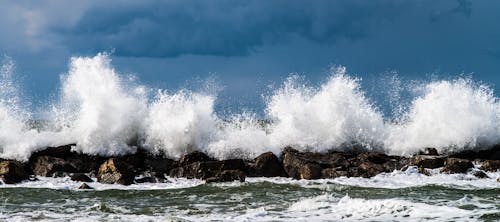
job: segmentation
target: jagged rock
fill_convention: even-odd
[[[499,170],[500,168],[500,160],[486,160],[482,163],[481,170],[490,171],[494,172]]]
[[[50,176],[58,171],[69,173],[75,172],[80,173],[97,172],[100,166],[100,163],[104,162],[106,159],[102,157],[88,155],[72,151],[71,147],[75,145],[73,144],[57,147],[50,147],[36,152],[31,155],[28,162],[31,170],[34,174],[44,176]],[[53,166],[43,166],[47,164],[51,164]]]
[[[93,182],[93,181],[90,177],[83,173],[74,173],[70,175],[70,179],[73,181],[86,182]]]
[[[500,160],[500,144],[487,148],[480,148],[473,150],[468,150],[457,153],[449,156],[451,157],[464,159],[473,160],[477,159],[488,160]]]
[[[477,171],[472,174],[478,178],[482,179],[486,178],[490,178],[489,177],[484,171]]]
[[[419,167],[418,170],[419,173],[427,176],[430,176],[431,174],[429,170],[423,167]]]
[[[442,156],[419,155],[418,155],[414,157],[413,157],[410,162],[411,165],[414,165],[420,168],[428,168],[432,169],[442,167],[444,166],[444,164],[446,157]]]
[[[145,159],[144,167],[144,171],[149,173],[151,176],[155,177],[164,178],[165,173],[166,174],[168,175],[171,170],[176,167],[177,163],[174,160],[162,157],[163,156],[147,156]]]
[[[133,166],[122,160],[114,158],[111,158],[104,163],[100,166],[99,171],[97,177],[98,182],[102,183],[111,184],[118,183],[116,184],[128,185],[132,183],[134,179],[134,171]]]
[[[34,162],[32,162],[32,169],[34,174],[40,176],[49,177],[56,176],[58,175],[54,175],[55,173],[62,174],[62,172],[73,173],[73,172],[77,172],[76,168],[69,162],[61,158],[48,156],[39,156],[34,158]]]
[[[468,169],[473,167],[473,165],[471,161],[466,159],[452,158],[447,158],[446,161],[444,168],[443,167],[442,172],[451,173],[463,173],[467,172]]]
[[[221,182],[226,182],[237,181],[244,182],[246,177],[244,172],[239,170],[225,170],[212,177],[210,177],[206,179],[206,183]]]
[[[321,171],[321,178],[330,179],[336,178],[339,177],[346,177],[348,176],[348,172],[344,170],[338,170],[334,168],[326,168]]]
[[[435,148],[425,148],[423,151],[419,152],[419,155],[426,155],[437,156],[439,155],[437,149]]]
[[[358,175],[351,175],[349,176],[356,177],[362,177],[369,178],[386,171],[386,170],[382,164],[379,164],[371,162],[364,162],[359,166],[357,171]]]
[[[286,172],[284,171],[283,166],[278,157],[271,152],[267,152],[260,155],[254,159],[254,163],[250,166],[249,170],[249,174],[252,176],[273,177],[283,176],[284,177],[286,176]]]
[[[194,151],[194,152],[184,155],[180,158],[179,162],[179,166],[183,166],[191,164],[197,162],[204,162],[212,160],[209,156],[202,152],[198,151]]]
[[[29,179],[29,174],[26,172],[24,164],[21,163],[17,161],[11,160],[4,160],[0,162],[0,180],[1,180],[6,184],[12,184],[20,182],[24,180]]]
[[[188,165],[181,166],[174,169],[170,171],[170,177],[183,177],[190,178],[205,179],[216,176],[219,173],[225,170],[239,170],[245,173],[246,169],[245,162],[241,159],[231,159],[229,160],[217,161],[195,162]]]
[[[306,163],[299,168],[298,175],[300,179],[307,179],[305,180],[317,179],[321,178],[322,173],[322,169],[318,164],[312,163]]]
[[[144,177],[136,179],[135,180],[136,183],[156,183],[158,182],[157,178],[148,176],[146,177]]]
[[[82,185],[77,189],[93,189],[95,188],[90,187],[87,183],[82,183]]]

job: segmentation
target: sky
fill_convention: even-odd
[[[387,76],[396,73],[403,79],[450,78],[463,74],[490,85],[498,92],[500,87],[500,1],[434,0],[405,1],[393,0],[362,1],[358,0],[344,1],[329,0],[305,1],[288,0],[260,1],[217,0],[213,1],[178,0],[170,1],[96,1],[65,1],[61,0],[27,1],[0,1],[0,53],[14,61],[26,94],[36,103],[46,103],[59,87],[61,74],[67,72],[70,56],[93,56],[100,52],[110,52],[113,66],[122,74],[135,74],[140,82],[149,86],[173,90],[194,87],[201,81],[213,78],[222,88],[219,97],[219,106],[226,106],[235,109],[251,109],[262,106],[262,95],[267,93],[275,85],[280,85],[284,79],[292,74],[299,74],[314,85],[328,78],[330,66],[343,65],[352,75],[363,79],[365,86],[386,84]]]

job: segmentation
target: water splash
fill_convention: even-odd
[[[498,101],[491,89],[468,78],[434,81],[417,85],[392,77],[392,83],[396,91],[389,91],[389,102],[395,109],[394,115],[387,120],[361,88],[361,80],[348,75],[345,67],[333,67],[329,78],[317,87],[307,85],[297,76],[290,76],[279,89],[273,90],[265,99],[266,105],[264,121],[249,111],[224,118],[220,117],[214,109],[217,97],[215,92],[181,90],[177,92],[149,88],[121,75],[112,67],[109,55],[102,53],[92,57],[75,57],[71,59],[68,72],[61,77],[61,92],[60,97],[48,111],[47,126],[36,129],[30,126],[31,112],[22,106],[17,86],[13,80],[14,66],[12,62],[5,62],[1,69],[0,100],[0,157],[26,160],[32,152],[45,147],[75,143],[75,150],[83,153],[103,155],[121,155],[135,152],[139,146],[153,153],[161,153],[174,158],[194,150],[201,150],[216,158],[252,158],[261,153],[269,151],[279,154],[284,146],[291,145],[299,149],[323,152],[333,149],[361,148],[371,150],[375,149],[394,154],[410,155],[426,147],[436,147],[441,152],[454,152],[466,149],[480,149],[500,142],[500,109]],[[402,101],[400,94],[409,88],[420,92],[410,102]]]

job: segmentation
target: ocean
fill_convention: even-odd
[[[188,152],[200,150],[217,159],[240,158],[251,159],[262,153],[270,151],[278,155],[285,146],[292,146],[301,151],[325,152],[355,146],[370,151],[378,151],[394,155],[410,156],[427,147],[434,147],[441,153],[446,154],[467,150],[477,150],[500,143],[500,103],[491,88],[466,77],[418,83],[402,83],[396,79],[382,83],[392,87],[387,102],[392,106],[389,118],[361,87],[361,80],[348,74],[345,67],[334,67],[330,77],[318,86],[309,86],[298,76],[292,75],[278,88],[264,96],[265,104],[264,117],[249,111],[220,117],[214,108],[217,101],[216,90],[205,89],[172,91],[151,88],[140,84],[133,78],[116,73],[107,54],[99,54],[94,57],[75,57],[71,59],[68,72],[61,75],[60,94],[45,107],[32,111],[28,101],[23,101],[10,63],[3,64],[1,71],[0,98],[0,158],[24,161],[34,152],[49,146],[76,144],[75,151],[91,155],[112,156],[134,153],[139,146],[152,153],[160,153],[175,159]],[[340,178],[325,180],[294,180],[287,178],[249,178],[244,182],[206,184],[201,180],[168,178],[168,182],[135,184],[129,186],[88,183],[94,190],[79,190],[80,183],[71,181],[68,177],[54,178],[39,177],[39,180],[10,185],[0,184],[0,220],[9,221],[236,221],[326,221],[353,220],[378,221],[500,221],[500,172],[488,172],[489,179],[479,179],[470,174],[443,174],[437,169],[427,177],[411,167],[369,178]]]

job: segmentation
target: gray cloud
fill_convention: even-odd
[[[309,2],[299,1],[227,1],[149,1],[138,3],[97,5],[87,9],[77,23],[70,27],[56,27],[51,30],[60,36],[62,43],[76,51],[93,52],[110,49],[114,49],[116,55],[135,57],[173,57],[185,54],[229,56],[245,55],[256,50],[262,45],[285,41],[290,38],[299,37],[318,42],[334,42],[343,38],[355,40],[368,35],[371,27],[382,21],[396,17],[402,5],[396,1],[373,2],[369,1],[313,1]]]

